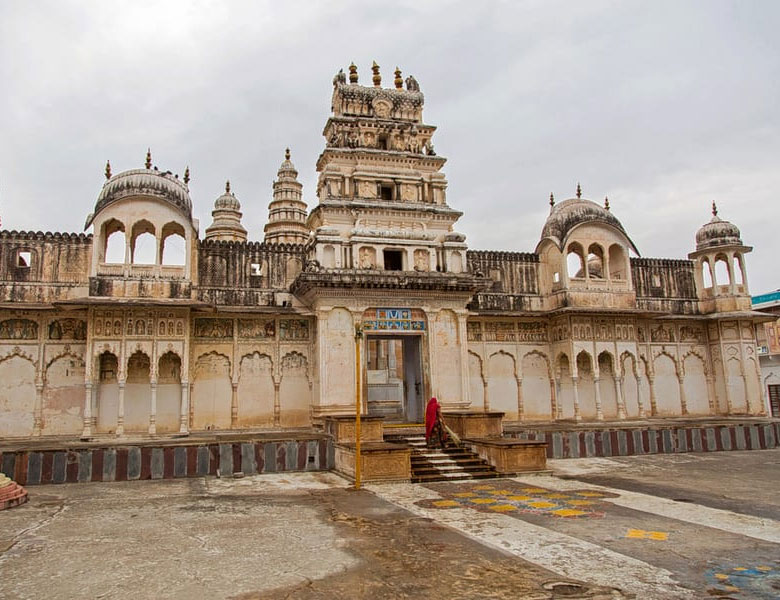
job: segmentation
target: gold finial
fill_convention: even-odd
[[[285,159],[289,161],[291,156],[290,149],[288,148],[286,148],[285,155]]]
[[[105,169],[105,176],[107,180],[111,178],[111,170],[110,161],[107,160],[106,166]]]
[[[183,181],[184,181],[185,185],[189,183],[190,179],[190,170],[188,165],[185,169]]]
[[[581,194],[582,194],[580,183],[578,182],[576,190],[576,196],[578,199],[581,198]]]
[[[397,89],[402,89],[403,85],[403,81],[399,67],[396,67],[395,74],[394,84]]]
[[[610,206],[608,197],[606,195],[605,197],[604,206],[605,210],[609,211],[610,210]]]
[[[354,62],[349,65],[349,78],[350,84],[357,84],[358,82],[358,74],[356,64],[355,66]]]
[[[713,217],[717,217],[718,213],[718,210],[715,201],[713,201],[712,204],[712,211]]]
[[[553,207],[555,203],[555,201],[553,193],[551,191],[549,202],[550,206]]]
[[[151,169],[152,165],[152,161],[150,148],[148,148],[146,156],[145,165],[146,170]]]
[[[225,192],[229,194],[230,192],[231,187],[230,186],[230,181],[228,180],[226,181]]]
[[[379,70],[380,68],[376,61],[373,61],[372,68],[373,75],[372,79],[375,87],[381,87],[381,76]]]

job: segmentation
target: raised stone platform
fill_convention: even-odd
[[[503,412],[458,411],[451,412],[443,412],[442,415],[446,424],[461,438],[498,438],[502,437],[503,431],[502,426]]]
[[[401,444],[382,442],[361,443],[361,482],[386,482],[411,481],[411,448]],[[350,479],[355,480],[356,448],[355,443],[335,444],[335,471]]]
[[[76,442],[52,439],[44,440],[9,442],[0,445],[0,471],[23,485],[75,482],[186,478],[211,475],[224,477],[293,471],[331,470],[334,465],[334,444],[329,436],[309,430],[286,432],[248,432],[195,434],[187,438],[118,440],[113,436],[104,440],[96,439],[89,442]]]
[[[519,439],[499,438],[482,438],[476,439],[468,438],[463,441],[465,445],[496,469],[500,475],[510,475],[527,472],[536,472],[546,470],[546,463],[547,443],[543,441],[536,441]]]

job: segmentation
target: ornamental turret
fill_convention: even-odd
[[[287,147],[285,154],[285,158],[278,171],[277,178],[273,184],[273,199],[269,205],[269,217],[264,229],[265,235],[265,243],[270,244],[286,243],[303,244],[308,241],[310,230],[306,224],[307,214],[307,205],[302,199],[302,185],[297,179],[298,172],[290,159],[290,151]]]
[[[231,190],[229,181],[226,181],[225,193],[216,199],[212,213],[213,221],[211,225],[205,230],[205,239],[219,241],[247,241],[247,232],[241,223],[240,202]]]

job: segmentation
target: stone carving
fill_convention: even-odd
[[[407,202],[417,202],[417,188],[415,185],[407,184],[401,184],[401,197],[402,201]]]
[[[414,92],[419,92],[420,88],[418,83],[414,77],[410,75],[405,79],[406,87],[407,91]]]
[[[309,340],[309,322],[303,319],[282,319],[280,322],[280,339],[290,341]]]
[[[282,370],[283,374],[305,376],[308,364],[305,356],[297,352],[291,352],[283,357],[282,362]]]
[[[475,321],[467,321],[467,337],[468,341],[472,341],[477,342],[482,341],[482,326],[481,322]]]
[[[659,325],[656,329],[651,329],[651,341],[654,342],[663,342],[661,343],[674,342],[675,338],[674,331],[669,327],[664,327],[663,325]]]
[[[242,338],[267,339],[271,339],[275,337],[275,321],[272,319],[238,319],[238,336]]]
[[[430,253],[426,250],[419,249],[414,251],[414,270],[421,272],[426,272],[430,270]]]
[[[87,334],[87,325],[85,321],[79,319],[69,318],[56,320],[50,323],[48,333],[49,339],[56,340],[86,340]]]
[[[0,323],[0,339],[9,339],[13,340],[22,339],[37,339],[38,335],[38,324],[34,321],[26,319],[6,319]]]
[[[377,192],[376,187],[376,183],[369,181],[360,181],[358,184],[358,196],[365,198],[375,198]]]
[[[530,342],[546,342],[548,338],[547,327],[545,323],[541,322],[518,322],[519,332],[519,341]]]
[[[374,110],[375,116],[382,119],[386,119],[390,117],[392,109],[392,103],[388,100],[384,98],[377,98],[372,102],[372,106]]]
[[[705,343],[705,334],[703,330],[699,328],[695,328],[690,326],[683,326],[680,330],[680,341],[686,342],[690,342]]]
[[[489,321],[485,323],[485,341],[510,342],[516,341],[516,332],[513,322],[495,322]]]
[[[369,247],[361,247],[359,251],[359,264],[360,268],[367,269],[372,269],[376,268],[376,249]]]
[[[339,69],[339,72],[334,76],[333,81],[334,86],[340,84],[346,84],[346,75],[343,71],[343,69]]]
[[[233,338],[233,321],[229,319],[203,318],[199,318],[194,320],[194,337],[203,338]]]

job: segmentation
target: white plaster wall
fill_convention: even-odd
[[[747,405],[745,395],[745,390],[740,368],[739,359],[732,358],[727,361],[727,383],[732,404],[732,412],[737,413],[742,413],[747,412]]]
[[[598,385],[601,396],[602,410],[605,419],[616,419],[618,414],[616,389],[614,375],[614,371],[611,360],[607,355],[599,355],[599,370],[600,380]]]
[[[35,399],[35,368],[31,360],[18,356],[12,356],[0,362],[0,408],[0,438],[11,437],[23,437],[30,436],[33,431],[34,420],[33,415]]]
[[[484,388],[481,370],[481,358],[474,354],[469,353],[469,380],[471,403],[471,409],[476,410],[484,409]]]
[[[706,415],[710,413],[708,397],[707,383],[705,373],[703,361],[697,356],[693,355],[688,355],[684,361],[684,387],[688,412],[692,415]]]
[[[595,390],[593,370],[588,358],[581,354],[577,358],[577,365],[579,378],[578,385],[578,393],[580,408],[580,414],[583,420],[595,420],[596,416]]]
[[[231,425],[231,410],[232,388],[230,376],[230,362],[227,356],[211,352],[198,358],[195,369],[192,393],[192,428],[196,430],[211,429],[229,429]]]
[[[43,397],[43,435],[77,435],[81,432],[83,425],[83,418],[82,414],[85,397],[85,366],[81,360],[72,356],[63,356],[53,361],[46,370],[46,380]]]
[[[658,415],[664,416],[681,415],[681,408],[679,392],[679,385],[674,363],[671,358],[665,355],[660,355],[654,359],[655,383],[654,381]]]
[[[151,395],[150,383],[132,383],[128,382],[125,387],[125,417],[124,424],[125,432],[147,432],[149,427],[149,422]]]
[[[517,395],[517,382],[514,372],[514,361],[511,355],[500,352],[490,356],[488,367],[489,378],[488,383],[488,395],[491,411],[505,412],[504,420],[517,420],[518,416]]]
[[[621,365],[622,372],[624,373],[623,388],[625,406],[627,418],[634,418],[639,416],[639,393],[638,382],[633,369],[634,364],[631,357],[624,355]]]
[[[280,389],[280,402],[281,406],[280,421],[282,427],[306,427],[310,425],[310,390],[304,370],[295,368],[283,373]]]
[[[97,430],[102,433],[115,432],[118,412],[118,404],[119,388],[118,383],[115,381],[108,383],[100,383],[98,390],[98,401]]]
[[[354,326],[351,313],[346,308],[334,308],[327,315],[318,340],[324,347],[325,362],[321,367],[320,377],[321,383],[321,398],[324,405],[353,404],[355,400],[355,375]]]
[[[156,427],[158,433],[175,432],[179,431],[181,403],[181,385],[178,383],[157,384],[157,402]]]
[[[238,403],[238,427],[269,426],[274,425],[274,399],[275,393],[272,375],[273,367],[271,357],[257,352],[242,357],[239,368]]]
[[[543,357],[536,354],[526,354],[523,358],[521,367],[522,377],[522,394],[524,410],[524,418],[528,420],[551,420],[553,416],[551,412],[550,386],[547,365]]]
[[[436,371],[435,379],[438,389],[434,390],[434,395],[441,401],[445,402],[461,401],[461,366],[459,340],[457,325],[457,319],[454,312],[450,310],[442,310],[437,316],[434,322],[434,348],[432,369]],[[490,405],[492,410],[501,410],[494,405],[492,395],[490,395]],[[517,415],[516,400],[514,414]]]

